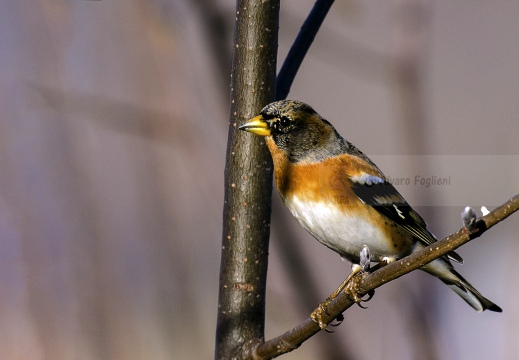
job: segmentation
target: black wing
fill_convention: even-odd
[[[411,234],[417,239],[427,246],[432,244],[438,240],[427,230],[427,225],[420,215],[412,208],[394,186],[387,181],[379,177],[366,174],[360,177],[351,178],[352,184],[352,189],[362,202],[370,206]],[[462,258],[455,252],[449,252],[448,257],[457,262],[463,262]]]

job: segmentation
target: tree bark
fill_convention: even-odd
[[[265,300],[270,224],[273,164],[270,156],[262,138],[237,130],[237,126],[258,113],[262,107],[275,100],[275,88],[279,9],[279,1],[237,0],[235,36],[234,37],[231,94],[230,121],[225,174],[225,195],[218,313],[215,358],[220,359],[245,358],[255,345],[264,341]]]

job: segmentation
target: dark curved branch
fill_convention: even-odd
[[[382,285],[414,270],[452,251],[470,241],[480,236],[486,231],[519,210],[519,194],[511,199],[488,214],[478,219],[473,230],[469,231],[464,227],[457,232],[445,238],[422,250],[390,264],[370,274],[359,279],[357,290],[359,295],[366,294]],[[291,351],[297,348],[305,341],[321,330],[318,325],[309,318],[304,322],[282,335],[276,338],[256,346],[253,356],[255,360],[262,359],[270,359]],[[343,293],[327,306],[327,314],[323,313],[323,321],[328,324],[350,307],[355,303]]]
[[[329,10],[333,4],[335,0],[317,0],[307,18],[303,24],[278,74],[276,84],[276,100],[283,100],[287,97],[294,79],[307,53]]]

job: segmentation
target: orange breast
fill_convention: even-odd
[[[412,252],[413,238],[392,221],[388,219],[370,206],[364,204],[351,189],[351,177],[358,176],[367,173],[378,176],[384,177],[379,171],[360,158],[348,154],[344,154],[330,158],[318,163],[291,163],[284,154],[275,145],[271,138],[267,138],[267,144],[273,158],[276,184],[282,198],[292,213],[305,228],[321,242],[354,262],[364,243],[369,243],[374,261],[380,261],[382,257],[386,256],[399,258]],[[312,227],[320,228],[313,218],[313,226],[304,220],[305,215],[301,208],[301,202],[306,202],[310,205],[317,203],[325,204],[334,209],[333,213],[340,212],[363,220],[367,224],[362,228],[370,227],[380,230],[376,239],[370,239],[350,233],[343,239],[335,238],[339,232],[328,232],[321,228],[317,231],[313,231]],[[295,209],[292,205],[295,197],[300,205]],[[345,243],[341,249],[340,243]]]
[[[318,163],[291,163],[285,155],[277,147],[271,138],[267,138],[267,144],[272,155],[275,169],[275,180],[279,191],[283,197],[287,197],[295,195],[300,196],[304,190],[304,197],[311,201],[327,201],[337,203],[342,203],[349,206],[361,203],[351,189],[350,178],[365,173],[382,177],[384,176],[363,160],[359,158],[348,154],[344,154],[330,158]]]

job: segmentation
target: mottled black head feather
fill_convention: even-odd
[[[315,162],[320,161],[329,157],[347,153],[360,157],[372,164],[372,162],[358,149],[339,135],[331,123],[318,114],[312,107],[302,102],[293,100],[283,100],[266,105],[261,112],[263,119],[269,123],[272,138],[279,149],[285,153],[291,162],[298,162],[302,161],[311,162]]]

